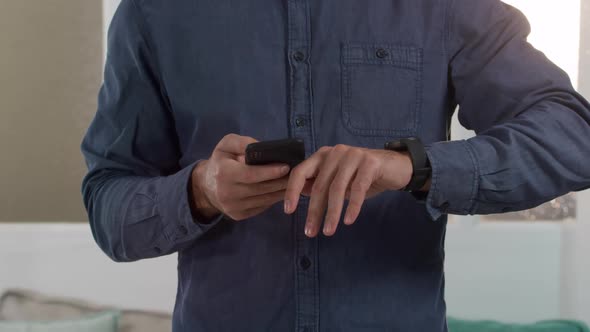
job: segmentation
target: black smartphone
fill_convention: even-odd
[[[259,142],[250,144],[246,147],[245,156],[246,164],[251,165],[263,165],[275,163],[282,163],[287,164],[292,168],[296,166],[304,160],[305,160],[305,148],[303,140],[294,138],[296,139],[285,139]]]

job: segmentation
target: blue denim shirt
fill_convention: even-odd
[[[525,41],[530,29],[522,13],[497,0],[248,0],[123,0],[110,27],[104,84],[100,92],[98,111],[81,145],[89,170],[83,182],[83,194],[95,240],[114,261],[134,261],[178,252],[178,290],[173,322],[174,331],[385,331],[446,332],[443,262],[447,214],[489,214],[529,208],[568,192],[590,187],[590,106],[573,88],[566,74]],[[194,164],[208,157],[220,139],[229,132],[265,140],[293,137],[304,138],[307,157],[322,146],[340,144],[381,149],[387,140],[418,135],[426,144],[433,171],[431,191],[421,196],[392,190],[366,201],[356,224],[340,228],[334,237],[307,238],[302,231],[309,201],[304,199],[294,215],[285,215],[279,203],[257,217],[238,223],[222,216],[207,221],[192,217],[186,187]],[[458,104],[460,124],[477,132],[477,137],[449,142],[449,121]]]

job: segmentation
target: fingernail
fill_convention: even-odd
[[[290,211],[290,202],[289,200],[285,200],[284,203],[284,211],[285,213],[289,213]]]
[[[288,172],[290,168],[289,166],[282,166],[280,170],[282,174],[284,174]]]
[[[329,225],[325,225],[324,230],[324,234],[327,235],[331,234],[332,230],[332,227]]]
[[[352,221],[350,216],[346,216],[344,220],[344,222],[346,225],[350,225]]]
[[[305,232],[304,230],[306,236],[310,237],[311,235],[311,227],[306,225],[305,230]]]

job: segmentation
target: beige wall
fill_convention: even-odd
[[[79,148],[81,138],[96,110],[96,96],[101,80],[102,44],[102,5],[101,1],[59,0],[48,1],[32,0],[0,0],[0,221],[82,221],[87,219],[81,200],[80,183],[86,169]]]

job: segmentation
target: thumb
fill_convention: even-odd
[[[228,134],[219,142],[215,150],[222,153],[229,154],[234,156],[241,156],[245,155],[245,151],[248,144],[259,142],[257,140],[251,137],[246,136],[242,136],[235,134]]]

